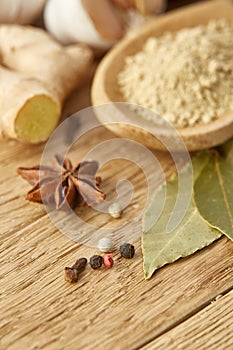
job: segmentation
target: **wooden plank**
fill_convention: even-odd
[[[189,258],[180,260],[158,271],[151,280],[145,281],[143,276],[140,240],[136,242],[136,257],[130,261],[120,259],[117,251],[115,255],[116,262],[113,270],[92,271],[88,268],[78,283],[71,286],[63,280],[63,267],[72,264],[76,258],[83,256],[89,257],[96,252],[95,248],[88,247],[71,241],[54,227],[42,206],[29,203],[24,200],[23,194],[30,186],[16,175],[16,166],[37,163],[40,159],[41,146],[36,147],[25,156],[26,147],[10,142],[1,144],[0,150],[1,168],[0,180],[1,204],[0,208],[1,218],[1,246],[0,250],[1,276],[1,287],[0,316],[1,328],[0,332],[1,348],[6,349],[26,348],[31,349],[96,349],[108,346],[114,349],[135,349],[147,343],[198,311],[217,295],[223,293],[232,288],[233,280],[232,243],[224,238]],[[135,190],[133,201],[125,211],[121,223],[126,223],[137,216],[145,204],[146,190],[146,183],[143,173],[135,166],[123,166],[124,162],[119,164],[119,172],[112,166],[105,166],[101,172],[103,179],[103,187],[112,199],[116,182],[121,178],[127,178],[135,184]],[[86,150],[102,140],[114,136],[109,132],[101,128],[90,138],[88,144],[85,139],[70,153],[73,160],[84,154]],[[109,225],[115,229],[120,224],[118,220],[109,219],[107,214],[97,215],[91,210],[82,209],[77,212],[83,219],[96,225]],[[172,171],[172,163],[165,154],[157,154],[167,174]],[[116,231],[115,241],[120,244],[123,230]],[[137,203],[138,209],[133,207]]]
[[[43,207],[29,203],[24,200],[24,193],[31,187],[16,175],[16,168],[21,165],[38,164],[44,145],[28,147],[13,141],[0,143],[0,162],[1,166],[0,179],[0,232],[1,236],[0,247],[0,348],[4,350],[33,349],[70,349],[80,350],[101,349],[107,346],[117,350],[126,349],[137,349],[146,344],[152,344],[155,338],[161,339],[171,329],[179,324],[186,325],[185,321],[202,309],[217,295],[225,293],[233,287],[233,264],[232,260],[233,246],[231,242],[224,238],[190,257],[160,269],[151,280],[145,281],[143,276],[140,240],[136,240],[136,257],[130,261],[120,259],[118,251],[114,253],[115,266],[110,270],[93,271],[88,267],[77,284],[70,285],[63,280],[63,267],[73,263],[76,258],[84,256],[88,258],[96,252],[95,247],[89,247],[70,240],[52,224]],[[110,219],[107,214],[99,215],[92,210],[78,209],[77,214],[84,220],[94,225],[93,234],[96,226],[112,227],[115,242],[119,244],[122,240],[123,228],[118,228],[122,223],[126,224],[139,215],[145,206],[146,196],[146,181],[142,173],[134,166],[120,160],[116,166],[107,165],[101,169],[102,185],[108,195],[107,199],[114,199],[116,182],[123,178],[129,179],[135,186],[134,196],[121,221]],[[116,136],[103,129],[99,129],[86,139],[81,140],[71,153],[72,160],[80,160],[86,152],[98,143]],[[64,115],[68,116],[76,111],[78,107],[84,108],[90,104],[89,91],[84,88],[74,94],[65,107]],[[218,314],[213,310],[213,317],[216,316],[221,327],[229,324],[229,319],[223,315],[226,305],[232,306],[232,302],[227,299],[227,304],[220,301]],[[156,153],[167,176],[174,170],[171,159],[164,154]],[[205,328],[205,316],[199,319],[200,327]],[[216,345],[221,344],[222,338],[215,333]],[[208,315],[210,321],[213,308],[209,308]],[[136,221],[137,229],[141,227]]]
[[[141,349],[148,350],[152,349],[155,350],[159,349],[174,350],[183,349],[190,350],[188,349],[197,350],[232,350],[233,346],[233,300],[233,291],[232,291],[213,302],[195,315],[152,342],[151,342]]]

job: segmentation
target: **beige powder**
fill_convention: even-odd
[[[233,26],[224,20],[210,21],[207,26],[200,26],[188,29],[183,29],[177,32],[169,32],[158,38],[149,38],[144,45],[143,50],[132,56],[126,58],[124,70],[119,74],[119,85],[125,101],[137,104],[152,110],[164,117],[178,127],[192,126],[199,123],[208,123],[227,112],[233,109]],[[148,113],[143,117],[153,120],[152,113]]]

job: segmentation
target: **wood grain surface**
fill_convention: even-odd
[[[99,271],[91,270],[89,266],[76,284],[69,284],[63,280],[63,267],[72,265],[77,258],[84,256],[88,258],[97,252],[95,248],[72,241],[55,227],[49,218],[43,206],[27,202],[24,198],[24,193],[30,188],[29,184],[16,175],[17,166],[27,166],[39,163],[44,145],[29,147],[13,141],[0,142],[0,232],[1,236],[0,253],[0,350],[32,350],[36,349],[55,350],[92,350],[108,348],[115,350],[157,349],[180,350],[229,350],[233,348],[232,298],[233,280],[233,243],[223,237],[210,246],[187,258],[178,261],[161,269],[148,281],[144,281],[140,238],[135,240],[136,254],[133,260],[125,260],[120,257],[118,251],[114,252],[115,265],[111,270],[103,269]],[[134,185],[134,195],[121,220],[114,220],[106,214],[99,214],[91,209],[80,208],[75,212],[83,220],[93,225],[93,233],[100,227],[112,227],[114,241],[119,245],[125,230],[119,227],[130,222],[141,213],[146,203],[147,185],[143,172],[136,166],[124,160],[118,160],[101,168],[102,188],[106,193],[109,200],[116,197],[115,185],[121,178],[127,179]],[[116,137],[104,128],[99,128],[82,139],[71,149],[70,156],[73,161],[78,161],[92,148],[97,144]],[[90,105],[89,89],[88,85],[72,95],[64,110],[65,117],[77,110]],[[174,171],[174,166],[169,156],[164,153],[155,153],[167,176]],[[140,230],[140,223],[136,222],[136,229]],[[221,299],[215,300],[218,295],[223,295]]]
[[[211,304],[187,320],[152,342],[144,347],[143,350],[155,349],[153,350],[161,349],[176,350],[180,349],[207,350],[215,350],[217,349],[232,350],[232,335],[233,329],[232,325],[233,311],[233,292],[230,292],[224,296],[219,295]]]
[[[136,257],[130,261],[120,259],[118,251],[114,252],[115,264],[111,270],[92,271],[88,267],[77,284],[69,284],[63,280],[63,267],[71,265],[76,258],[84,256],[88,258],[96,252],[95,248],[73,242],[60,232],[51,222],[42,206],[27,202],[24,198],[24,193],[31,187],[16,175],[16,168],[21,165],[27,165],[39,163],[43,145],[29,148],[12,141],[1,143],[0,152],[1,169],[0,176],[0,184],[1,246],[0,250],[1,268],[1,324],[0,335],[1,349],[102,349],[106,347],[114,349],[138,349],[144,346],[148,349],[182,349],[198,349],[193,344],[198,335],[196,325],[203,330],[203,339],[213,336],[213,342],[218,350],[230,349],[233,344],[232,339],[229,335],[232,328],[230,313],[225,314],[225,309],[232,306],[231,294],[212,305],[211,303],[217,295],[227,293],[232,289],[233,281],[232,242],[223,237],[215,243],[190,257],[178,261],[159,270],[150,281],[145,281],[143,275],[140,239],[136,240]],[[124,160],[118,160],[118,172],[113,163],[99,171],[103,179],[102,187],[107,193],[109,198],[115,198],[115,183],[121,178],[129,179],[134,185],[134,196],[132,202],[125,211],[121,223],[127,223],[143,209],[147,188],[143,173],[135,166],[125,166]],[[78,160],[95,144],[115,136],[102,127],[90,137],[81,141],[71,152],[71,160]],[[96,225],[113,227],[116,243],[121,241],[121,231],[116,229],[120,221],[111,219],[105,214],[96,216],[91,209],[78,209],[78,213],[83,219]],[[167,175],[173,171],[171,159],[164,153],[156,153]],[[79,104],[79,98],[89,103],[84,92],[80,90],[74,101]],[[216,329],[208,334],[212,317],[215,321]],[[72,103],[68,103],[66,109],[67,113],[72,112]]]

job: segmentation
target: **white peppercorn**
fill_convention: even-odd
[[[106,252],[104,253],[111,252],[113,250],[114,246],[114,245],[111,239],[107,237],[104,237],[100,239],[97,245],[98,249],[102,252]]]

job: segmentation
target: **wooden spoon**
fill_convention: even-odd
[[[124,100],[117,83],[117,79],[119,72],[123,69],[126,56],[132,55],[141,50],[143,45],[148,37],[161,35],[167,31],[175,31],[185,27],[193,27],[202,24],[207,24],[209,20],[214,19],[226,18],[231,21],[233,20],[233,8],[231,0],[214,0],[186,7],[161,16],[151,21],[129,36],[124,39],[109,52],[101,62],[97,70],[92,87],[92,99],[93,105],[100,105],[112,102],[123,102]],[[121,104],[119,104],[120,113],[115,112],[119,105],[114,104],[114,108],[110,108],[110,113],[101,113],[99,108],[95,109],[98,119],[116,134],[123,137],[131,138],[141,143],[150,148],[164,150],[164,146],[158,140],[159,138],[171,140],[174,137],[174,150],[180,150],[179,145],[176,145],[176,135],[166,128],[156,128],[152,122],[148,122],[141,118],[139,124],[138,122],[132,124],[133,117],[126,112],[122,111]],[[208,124],[191,127],[177,129],[187,148],[191,151],[213,147],[224,142],[233,136],[233,111],[229,111],[226,115],[220,117],[214,121]],[[135,126],[135,124],[143,127],[142,129]],[[115,110],[112,114],[111,111]]]

